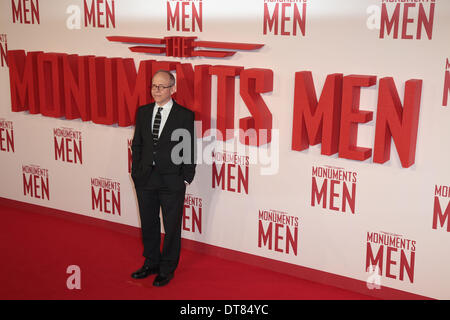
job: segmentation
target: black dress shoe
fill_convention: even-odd
[[[131,277],[135,279],[140,279],[145,278],[150,275],[152,274],[156,274],[159,272],[159,268],[157,267],[151,267],[144,265],[142,268],[133,273],[132,273]]]
[[[160,274],[158,274],[153,283],[153,286],[157,286],[159,287],[167,285],[174,276],[174,274],[172,273],[170,273],[166,275]]]

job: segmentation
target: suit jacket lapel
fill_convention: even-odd
[[[156,103],[152,103],[149,108],[147,113],[145,117],[144,123],[149,125],[145,125],[146,130],[147,128],[146,136],[150,136],[151,140],[152,139],[152,135],[153,125],[152,117],[155,104]]]

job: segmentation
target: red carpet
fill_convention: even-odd
[[[320,299],[373,299],[372,297],[304,280],[291,276],[240,263],[233,262],[188,250],[183,248],[179,267],[172,281],[165,287],[158,288],[151,286],[155,275],[143,280],[133,280],[129,275],[143,264],[141,241],[138,237],[107,229],[99,226],[76,222],[50,215],[31,212],[0,205],[0,244],[2,260],[0,268],[0,300],[20,299],[37,299],[41,300],[54,299],[118,299],[223,300],[281,300]],[[69,290],[66,285],[69,275],[66,270],[69,265],[78,265],[81,270],[81,290]]]

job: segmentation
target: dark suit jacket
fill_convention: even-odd
[[[139,107],[136,114],[136,122],[134,135],[132,143],[132,170],[131,175],[136,187],[143,187],[149,179],[153,163],[161,175],[171,174],[180,175],[186,182],[191,183],[195,174],[195,154],[194,145],[195,141],[194,124],[195,113],[181,106],[174,101],[169,115],[160,135],[158,142],[155,149],[153,145],[152,130],[152,116],[155,103],[153,103]],[[176,145],[178,150],[181,148],[179,143],[186,147],[190,146],[190,150],[182,150],[180,154],[184,160],[180,163],[175,163],[171,157],[172,150]],[[172,141],[172,135],[173,131],[180,128],[187,130],[190,134],[190,139],[184,142],[182,137],[178,137]]]

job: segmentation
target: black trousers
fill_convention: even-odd
[[[180,255],[181,243],[181,227],[183,212],[186,187],[182,176],[174,174],[166,175],[159,174],[154,166],[146,186],[141,188],[136,188],[141,224],[142,237],[144,249],[143,255],[146,259],[145,263],[151,267],[159,267],[160,273],[165,275],[174,272],[178,264]],[[165,235],[162,250],[160,250],[161,244],[161,233],[160,208],[162,213],[163,223]]]

